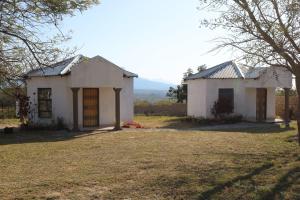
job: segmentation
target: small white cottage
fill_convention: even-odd
[[[49,67],[33,70],[26,74],[25,79],[26,77],[27,94],[30,98],[30,115],[31,121],[36,124],[46,125],[55,123],[58,119],[62,119],[64,123],[68,128],[76,130],[80,129],[100,127],[114,125],[116,129],[120,129],[120,121],[129,121],[133,120],[134,112],[134,96],[133,89],[134,79],[137,75],[127,71],[99,56],[89,58],[79,55],[55,64]]]
[[[187,112],[188,116],[197,117],[209,118],[213,117],[211,110],[215,102],[222,97],[229,99],[233,105],[234,113],[242,115],[246,119],[253,121],[258,121],[275,120],[275,88],[284,88],[286,92],[286,98],[288,98],[287,92],[292,86],[292,74],[286,69],[281,67],[259,68],[249,68],[237,65],[234,61],[229,61],[192,75],[187,78],[184,82],[188,85]],[[288,108],[288,100],[287,102],[286,108]]]

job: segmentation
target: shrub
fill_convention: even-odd
[[[220,98],[222,99],[217,100],[214,104],[211,110],[212,115],[216,118],[219,118],[225,115],[229,115],[229,114],[233,113],[234,107],[231,101],[225,98]]]
[[[231,124],[238,123],[243,121],[243,119],[242,115],[222,115],[218,118],[205,118],[199,117],[201,118],[189,117],[183,118],[182,120],[189,123],[193,123],[201,125],[209,125],[226,124]]]

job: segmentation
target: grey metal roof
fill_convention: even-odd
[[[253,79],[258,78],[265,69],[266,68],[251,68],[240,66],[239,66],[233,61],[230,61],[223,63],[213,67],[187,77],[185,80],[204,79]]]
[[[89,58],[82,55],[78,55],[73,57],[72,57],[47,67],[35,69],[30,71],[25,74],[25,77],[35,77],[46,76],[44,77],[51,76],[61,76],[68,75],[71,71],[72,67],[78,64],[84,60]],[[125,77],[137,77],[137,74],[124,70],[124,69],[117,66],[120,70],[122,70]],[[106,61],[110,63],[110,62],[103,58],[99,56],[96,56]],[[112,64],[116,66],[115,64],[111,63]]]
[[[63,75],[67,74],[68,70],[65,69],[69,69],[73,66],[70,65],[75,65],[74,60],[78,60],[78,61],[84,56],[80,55],[77,55],[79,56],[72,57],[47,67],[35,69],[30,71],[26,73],[26,76],[30,77],[43,76],[54,76]]]

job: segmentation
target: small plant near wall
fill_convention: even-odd
[[[223,118],[225,116],[233,113],[234,107],[231,101],[226,98],[220,98],[215,102],[211,110],[211,114],[216,118]]]
[[[22,94],[18,94],[17,97],[17,101],[18,99],[19,105],[18,116],[20,117],[20,121],[22,125],[27,125],[29,122],[29,116],[28,118],[29,110],[29,97],[26,97],[28,96]]]

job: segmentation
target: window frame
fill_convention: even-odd
[[[37,94],[38,100],[38,116],[39,118],[48,119],[52,118],[52,88],[38,88]],[[48,98],[40,98],[40,95],[43,90],[50,90],[50,97]],[[41,102],[46,102],[46,106],[47,105],[49,105],[50,103],[51,107],[49,110],[48,106],[46,110],[41,110]],[[41,113],[49,113],[49,116],[42,116]]]

